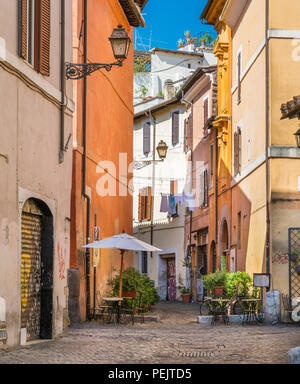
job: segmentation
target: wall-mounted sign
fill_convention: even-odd
[[[94,243],[95,241],[99,241],[100,239],[100,227],[96,226],[94,226],[93,229],[93,239]]]
[[[267,273],[256,273],[254,274],[253,275],[253,285],[254,287],[269,288],[270,286],[270,277],[271,275]]]

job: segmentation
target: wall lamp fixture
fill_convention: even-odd
[[[66,63],[66,75],[67,79],[78,80],[86,77],[90,75],[94,72],[100,69],[104,69],[110,72],[113,66],[122,66],[125,59],[127,59],[131,41],[125,29],[119,24],[118,28],[114,29],[110,38],[109,38],[112,48],[114,56],[117,61],[113,63],[88,63],[80,64]]]

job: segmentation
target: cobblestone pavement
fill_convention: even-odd
[[[5,363],[46,363],[54,364],[59,363],[116,364],[132,363],[157,364],[172,363],[178,364],[203,363],[207,364],[220,363],[287,363],[287,351],[291,348],[300,346],[300,327],[292,325],[288,326],[282,325],[271,326],[263,325],[230,325],[226,326],[220,323],[215,326],[204,326],[196,323],[196,317],[198,313],[198,304],[183,305],[179,303],[171,304],[159,304],[151,311],[151,315],[160,315],[160,321],[156,323],[148,322],[142,324],[128,325],[104,324],[96,322],[75,325],[69,328],[68,336],[52,341],[42,342],[11,351],[0,351],[0,364]]]

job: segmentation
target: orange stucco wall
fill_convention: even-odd
[[[125,197],[119,197],[119,181],[116,181],[116,196],[110,196],[100,197],[96,190],[97,182],[104,174],[104,170],[96,166],[103,161],[110,161],[116,166],[116,174],[109,168],[109,172],[119,180],[119,153],[127,154],[127,169],[132,160],[133,148],[133,45],[132,43],[128,59],[124,61],[123,67],[114,67],[111,72],[100,70],[89,77],[87,83],[87,157],[86,192],[91,198],[90,223],[91,230],[90,237],[93,241],[93,228],[96,220],[99,227],[101,239],[120,233],[124,230],[127,234],[132,234],[132,197],[129,192]],[[80,311],[81,319],[85,319],[86,312],[85,251],[80,247],[86,243],[86,202],[82,195],[82,160],[83,146],[82,119],[83,81],[79,80],[77,84],[77,122],[74,132],[76,139],[76,147],[73,154],[73,181],[71,215],[72,220],[71,229],[71,268],[79,268],[81,277],[80,288]],[[133,28],[129,26],[128,22],[122,8],[117,0],[88,0],[88,62],[110,63],[115,61],[109,40],[112,30],[120,24],[126,29],[133,43]],[[102,296],[108,293],[109,288],[107,284],[120,267],[120,253],[107,250],[101,250],[100,261],[96,271],[96,289]],[[78,56],[78,62],[82,62],[83,39],[79,42],[78,37],[83,17],[82,7],[83,1],[79,0],[73,10],[77,23],[74,27],[77,31],[77,44],[74,48],[74,57]],[[91,252],[91,306],[93,307],[94,294],[93,289],[94,280],[93,259],[93,252]],[[131,255],[125,255],[125,268],[132,265],[133,261]],[[132,179],[130,173],[127,180]],[[120,174],[125,174],[123,169]],[[114,177],[109,181],[115,181]]]

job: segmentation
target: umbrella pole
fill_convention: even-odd
[[[119,296],[121,299],[122,295],[122,283],[123,267],[123,262],[124,252],[126,251],[122,250],[121,251],[121,261],[120,276],[119,291]],[[119,302],[119,306],[121,303],[122,302]]]

